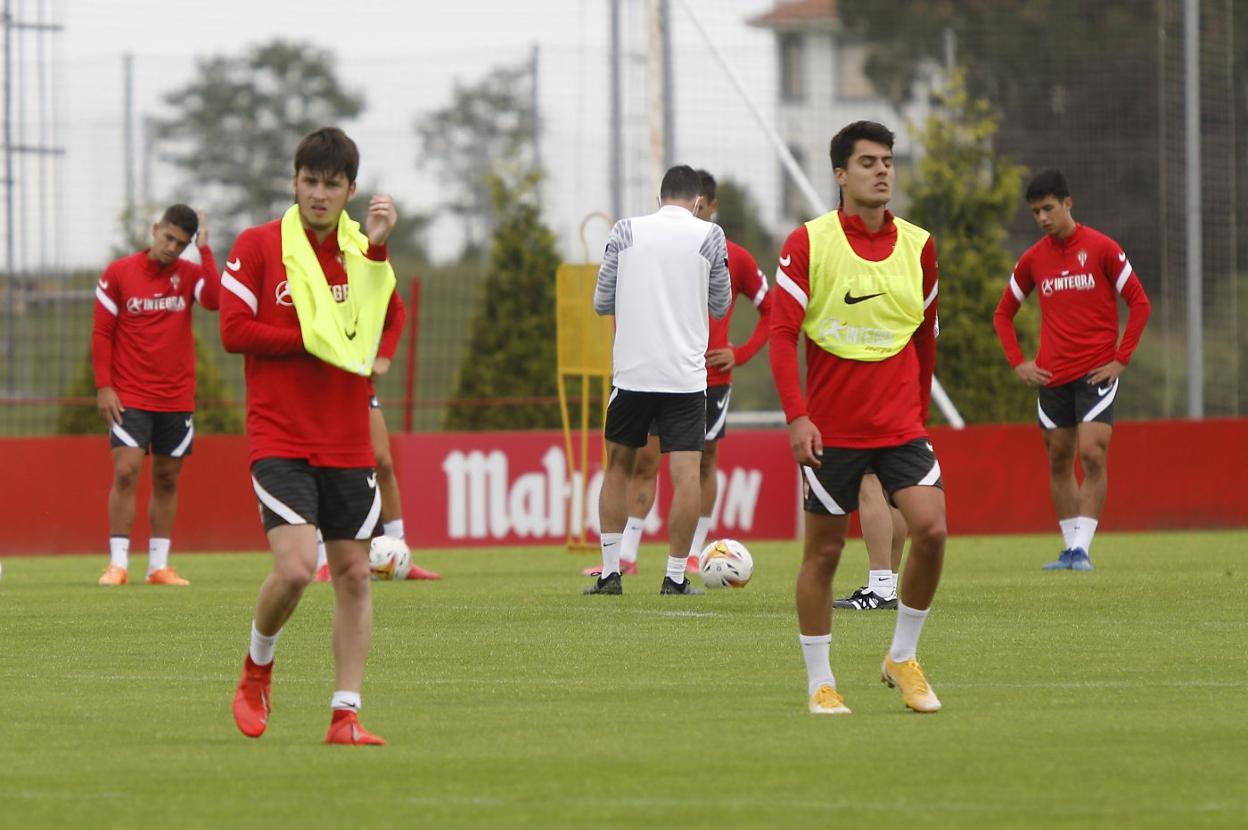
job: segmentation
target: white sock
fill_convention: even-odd
[[[620,547],[620,560],[633,563],[637,561],[639,546],[644,529],[645,519],[630,516],[627,520],[625,528],[622,534],[622,539]]]
[[[125,536],[111,536],[109,540],[110,556],[110,565],[116,566],[124,569],[128,569],[128,558],[130,539]]]
[[[171,540],[167,538],[154,538],[149,539],[149,546],[148,575],[165,568],[168,566],[168,560],[171,544]]]
[[[890,572],[890,580],[892,591],[892,595],[896,596],[899,584],[899,572]]]
[[[281,630],[270,636],[259,634],[253,619],[251,630],[251,637],[249,653],[253,663],[261,666],[273,662],[276,643],[281,634]]]
[[[399,518],[383,523],[383,534],[395,538],[405,541],[404,528],[404,524],[403,519]]]
[[[885,599],[891,599],[895,592],[894,576],[890,570],[869,570],[869,575],[867,587],[877,595]]]
[[[710,517],[699,517],[691,543],[689,555],[694,556],[699,556],[704,546],[711,527],[712,521]]]
[[[600,545],[602,553],[603,566],[600,578],[604,578],[613,573],[619,573],[620,551],[623,533],[602,533],[600,537]]]
[[[321,532],[317,530],[317,558],[315,568],[318,570],[327,564],[327,555],[326,546]]]
[[[1064,550],[1069,550],[1076,546],[1076,539],[1078,532],[1079,518],[1069,518],[1067,519],[1059,519],[1059,525],[1063,540]]]
[[[687,559],[685,556],[675,557],[669,555],[667,559],[666,576],[679,585],[684,582]]]
[[[361,698],[360,693],[347,691],[335,690],[331,699],[331,710],[346,710],[359,712],[361,705]]]
[[[892,642],[889,652],[889,658],[898,663],[914,658],[916,654],[918,640],[925,621],[930,609],[919,610],[911,608],[899,601],[898,605],[896,625]]]
[[[808,676],[808,693],[813,695],[821,685],[829,685],[835,688],[836,682],[830,666],[829,654],[830,648],[831,634],[811,636],[799,634],[799,638]]]
[[[1079,516],[1076,520],[1078,523],[1072,547],[1083,548],[1084,551],[1090,553],[1091,546],[1099,522],[1093,518],[1085,516]]]

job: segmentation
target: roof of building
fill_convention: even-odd
[[[840,23],[837,11],[837,0],[777,0],[774,9],[748,20],[749,24],[757,27],[781,29],[812,28],[834,28]]]

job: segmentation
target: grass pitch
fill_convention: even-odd
[[[251,741],[234,730],[229,707],[267,555],[176,556],[176,566],[195,583],[186,590],[135,585],[109,590],[93,585],[105,557],[8,558],[0,586],[0,827],[538,827],[825,828],[846,822],[927,827],[1248,827],[1248,727],[1243,710],[1248,674],[1248,532],[1098,536],[1092,574],[1042,573],[1038,565],[1056,555],[1055,537],[956,538],[949,545],[945,576],[918,652],[946,709],[929,717],[909,713],[877,674],[893,628],[893,612],[837,612],[832,664],[853,716],[809,716],[791,596],[799,549],[795,543],[752,545],[758,568],[749,588],[695,598],[658,596],[662,551],[643,547],[641,576],[626,577],[624,597],[581,597],[578,570],[592,560],[549,550],[423,552],[416,561],[444,572],[443,582],[375,585],[376,626],[364,693],[363,723],[390,741],[384,749],[323,747],[332,677],[329,644],[331,589],[314,584],[278,645],[273,713],[267,735]],[[858,585],[867,568],[860,543],[852,543],[838,578],[838,596]]]

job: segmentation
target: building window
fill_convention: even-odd
[[[814,209],[809,205],[789,170],[782,163],[781,168],[782,183],[782,208],[785,218],[794,219],[811,216]],[[799,168],[806,170],[806,161],[804,152],[798,147],[790,145],[788,149],[793,156]]]
[[[780,63],[780,99],[785,102],[801,102],[805,95],[804,39],[801,34],[787,33],[779,36],[778,43]]]
[[[837,77],[836,94],[839,99],[867,99],[876,97],[876,92],[866,70],[868,51],[866,44],[840,42],[836,44],[837,66]]]

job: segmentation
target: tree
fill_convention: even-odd
[[[272,219],[292,203],[292,161],[295,145],[302,136],[318,128],[354,118],[364,109],[362,95],[343,88],[336,76],[334,54],[307,44],[278,40],[246,49],[241,55],[220,55],[199,60],[194,81],[163,96],[174,113],[155,122],[165,159],[185,171],[195,187],[197,201],[208,201],[198,193],[204,184],[217,199],[213,210],[229,217],[245,217],[248,224],[257,224]]]
[[[916,137],[925,150],[908,189],[910,218],[935,236],[941,273],[937,375],[968,423],[1023,420],[1034,404],[1034,393],[1016,379],[1005,360],[991,320],[1015,260],[1006,246],[1006,227],[1020,205],[1024,169],[994,153],[992,143],[998,124],[992,107],[983,99],[972,99],[958,74],[938,96],[938,109]],[[1020,315],[1019,325],[1027,332],[1036,331],[1033,314]]]
[[[460,364],[453,397],[463,400],[546,397],[556,396],[555,275],[560,262],[553,233],[543,224],[535,201],[538,174],[530,174],[513,186],[497,176],[490,179],[493,210],[499,219],[491,243],[488,269],[471,327],[468,351]],[[446,429],[523,429],[559,427],[561,420],[557,406],[534,404],[489,405],[457,404],[447,410]]]
[[[726,177],[719,184],[717,192],[718,206],[716,221],[724,231],[727,238],[745,248],[762,264],[773,261],[779,253],[779,245],[761,218],[758,204],[745,185]]]
[[[415,129],[422,149],[417,164],[432,166],[445,189],[444,207],[459,217],[465,226],[466,252],[478,250],[500,219],[491,184],[491,177],[502,174],[515,183],[536,167],[537,114],[533,104],[532,73],[528,64],[495,68],[475,84],[455,84],[450,105],[417,118]]]

